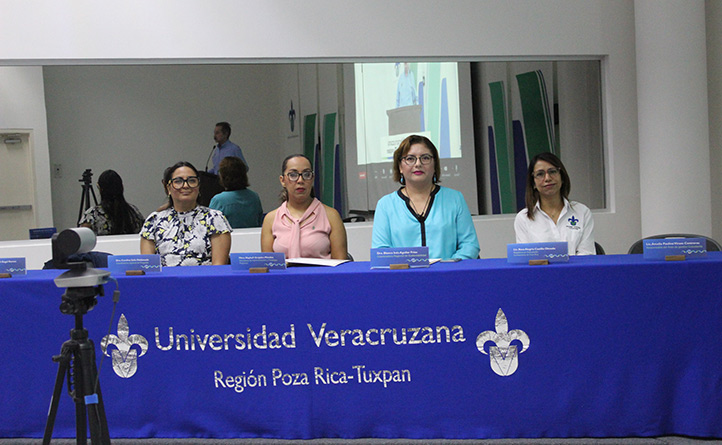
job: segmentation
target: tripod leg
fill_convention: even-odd
[[[63,381],[68,369],[70,358],[70,352],[64,343],[61,349],[61,354],[53,357],[53,360],[58,362],[58,370],[53,393],[46,423],[46,426],[43,438],[43,445],[49,445],[51,438],[55,420],[57,414],[59,399],[63,389]]]
[[[100,386],[99,380],[98,382],[96,390],[98,398],[97,411],[97,418],[99,419],[100,435],[100,444],[105,444],[110,445],[110,440],[106,414],[104,409],[104,405],[101,391]],[[94,372],[97,376],[97,367]],[[93,365],[95,366],[95,362]]]
[[[81,194],[81,199],[78,218],[77,222],[79,223],[85,211],[89,206],[89,197],[88,192],[86,186],[83,186],[83,188]]]
[[[76,445],[87,445],[87,423],[85,399],[86,391],[85,381],[87,380],[87,376],[84,372],[84,367],[82,362],[83,352],[83,342],[81,342],[76,349],[73,359],[74,398],[76,415]],[[92,443],[96,443],[93,439]]]
[[[97,390],[94,386],[97,374],[97,369],[95,361],[94,345],[90,339],[80,344],[80,356],[82,365],[83,381],[83,391],[86,396],[84,400],[87,412],[92,444],[110,445],[109,433],[101,394],[98,382]]]

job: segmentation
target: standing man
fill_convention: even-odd
[[[404,72],[399,76],[397,84],[396,105],[397,108],[407,106],[416,105],[417,103],[416,83],[414,73],[410,69],[410,63],[403,63]]]
[[[216,144],[215,148],[212,153],[213,167],[207,171],[213,174],[218,174],[218,170],[220,162],[223,158],[231,156],[240,158],[246,166],[246,172],[249,168],[248,165],[239,146],[228,140],[231,133],[231,128],[229,122],[220,122],[216,124],[214,131],[214,140]]]

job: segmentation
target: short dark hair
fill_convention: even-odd
[[[228,191],[246,189],[249,185],[248,177],[245,165],[241,159],[233,156],[229,156],[222,159],[219,165],[219,176],[221,185]]]
[[[531,159],[528,168],[526,187],[525,201],[527,212],[527,217],[532,220],[534,219],[534,213],[536,204],[539,200],[539,192],[535,189],[534,168],[538,161],[544,161],[552,165],[558,169],[561,175],[562,183],[560,191],[562,199],[568,199],[571,188],[570,178],[561,160],[555,154],[548,152],[544,152],[538,154]]]
[[[229,123],[227,122],[220,122],[216,124],[217,127],[221,127],[221,131],[227,136],[230,136],[231,132],[231,127]]]
[[[434,183],[439,183],[441,175],[440,170],[440,160],[437,148],[435,146],[431,140],[421,135],[410,135],[402,141],[398,148],[395,151],[393,157],[393,173],[394,181],[401,183],[402,175],[401,177],[400,169],[401,159],[406,156],[406,155],[414,144],[421,144],[427,147],[432,153],[434,160]]]
[[[173,173],[179,168],[183,167],[187,167],[193,170],[196,176],[198,176],[198,171],[190,162],[184,161],[180,161],[175,164],[169,167],[164,170],[163,179],[163,183],[166,188],[166,192],[168,195],[169,204],[172,208],[173,204],[172,197],[170,196],[169,187],[169,182],[171,181]],[[200,189],[199,192],[197,200],[200,199]]]

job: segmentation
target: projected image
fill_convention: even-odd
[[[421,134],[432,140],[437,146],[441,158],[461,158],[461,142],[458,71],[457,63],[419,63],[399,62],[395,63],[373,63],[355,64],[355,81],[358,164],[363,165],[391,162],[394,151],[403,139],[410,134]]]

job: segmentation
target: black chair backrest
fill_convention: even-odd
[[[595,242],[595,249],[596,255],[605,255],[605,252],[603,248],[599,243]]]
[[[75,254],[68,257],[68,262],[79,262],[84,261],[90,263],[93,268],[108,268],[108,258],[111,254],[106,252],[92,251],[81,254]],[[55,269],[52,258],[44,263],[43,269]]]
[[[705,236],[692,234],[664,234],[660,235],[657,235],[646,237],[635,242],[629,249],[628,254],[643,254],[643,239],[655,239],[678,238],[702,238],[706,240],[706,251],[722,251],[722,248],[718,242],[711,238]]]
[[[346,223],[355,222],[362,222],[366,221],[365,217],[360,215],[354,215],[356,216],[351,216],[342,219],[342,222]]]

